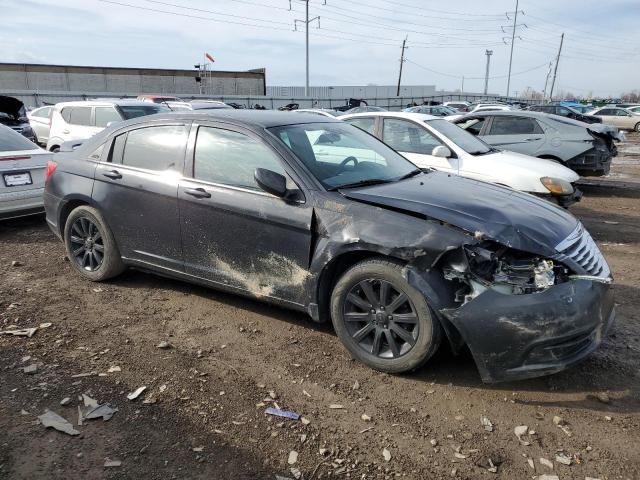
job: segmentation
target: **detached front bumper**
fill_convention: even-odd
[[[613,293],[609,285],[589,280],[573,280],[554,286],[541,293],[521,295],[506,295],[489,289],[458,309],[447,309],[440,311],[457,329],[471,351],[483,381],[489,383],[530,378],[559,372],[583,360],[599,346],[613,322],[615,315]]]

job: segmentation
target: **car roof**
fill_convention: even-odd
[[[431,120],[440,120],[443,118],[435,116],[426,114],[411,112],[397,112],[386,111],[382,112],[368,112],[349,114],[339,117],[343,119],[348,116],[349,118],[366,117],[376,116],[389,117],[403,118],[410,119],[418,121]]]
[[[133,119],[128,121],[127,125],[165,120],[173,121],[178,120],[190,121],[205,120],[219,120],[233,122],[233,123],[257,128],[267,128],[295,124],[312,123],[341,122],[340,120],[328,117],[320,117],[316,114],[308,113],[295,113],[288,111],[254,110],[250,109],[216,109],[203,112],[198,110],[178,112],[165,112]]]
[[[72,101],[73,102],[61,102],[56,104],[55,107],[60,107],[58,108],[73,106],[111,106],[115,105],[122,106],[149,106],[151,102],[140,101],[142,100],[122,99],[118,99],[108,100],[102,99],[100,100]],[[163,105],[161,104],[155,104],[158,105]]]

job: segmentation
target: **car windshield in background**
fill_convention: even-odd
[[[351,125],[331,122],[282,126],[268,129],[303,162],[317,179],[328,189],[345,188],[378,183],[393,182],[420,172],[416,166],[378,140],[358,128]]]
[[[126,119],[130,119],[165,112],[171,111],[167,106],[154,104],[147,105],[118,105],[123,114]]]
[[[33,150],[37,148],[37,146],[20,134],[7,127],[0,126],[0,151],[4,152],[11,151]]]
[[[494,150],[493,148],[467,131],[443,119],[439,119],[437,120],[425,120],[426,123],[468,153],[472,155],[479,155],[488,153]]]

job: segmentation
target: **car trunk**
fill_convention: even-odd
[[[13,197],[17,197],[20,192],[26,192],[30,190],[40,189],[44,187],[46,165],[47,161],[51,159],[52,154],[43,150],[34,150],[30,151],[0,152],[0,198],[9,196]]]

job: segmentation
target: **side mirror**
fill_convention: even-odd
[[[257,168],[254,173],[254,177],[259,187],[268,193],[281,198],[287,194],[286,179],[283,175],[267,169]]]
[[[436,146],[432,151],[431,155],[435,157],[442,158],[450,158],[452,155],[452,153],[448,147],[444,146]]]

